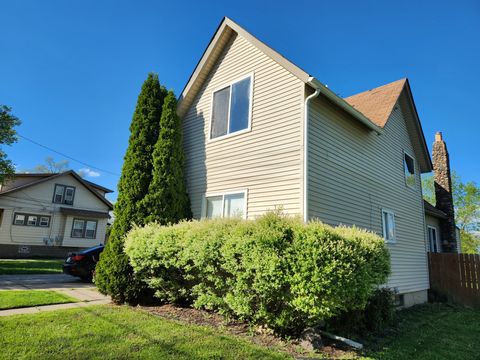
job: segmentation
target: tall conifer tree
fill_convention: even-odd
[[[145,222],[157,222],[164,225],[170,223],[176,223],[181,220],[191,218],[191,212],[189,199],[186,190],[184,174],[184,154],[182,140],[182,131],[181,122],[176,112],[177,103],[175,95],[173,91],[169,91],[164,101],[160,123],[160,131],[158,139],[153,152],[153,174],[148,193],[142,202],[143,212],[147,214]]]
[[[123,250],[124,237],[134,224],[143,226],[146,215],[141,204],[148,191],[152,177],[152,154],[159,135],[159,125],[162,112],[162,108],[167,91],[160,85],[157,74],[149,74],[142,87],[130,127],[130,137],[118,186],[118,197],[115,206],[115,220],[113,224],[109,240],[96,268],[95,281],[100,291],[111,296],[116,303],[136,303],[146,290],[145,286],[136,279],[127,257]]]

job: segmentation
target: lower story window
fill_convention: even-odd
[[[216,194],[211,196],[207,195],[205,198],[205,202],[204,217],[208,218],[227,217],[233,217],[246,218],[246,191],[238,191],[240,192],[235,192],[220,194]]]
[[[382,220],[383,232],[383,236],[386,242],[391,243],[395,243],[396,241],[395,220],[395,215],[393,211],[387,210],[383,209],[385,210],[382,210]]]
[[[79,219],[75,219],[73,220],[71,236],[73,238],[80,238],[95,239],[96,235],[97,224],[97,220]]]
[[[47,229],[50,225],[50,216],[45,216],[33,214],[18,213],[14,213],[14,219],[13,224],[16,225],[20,225],[34,227],[47,227]]]
[[[428,226],[428,233],[429,247],[429,251],[432,252],[441,252],[440,249],[440,247],[438,241],[438,233],[436,228],[432,226]]]

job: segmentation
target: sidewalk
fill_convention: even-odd
[[[84,283],[73,277],[62,274],[57,274],[53,275],[0,275],[0,290],[47,290],[56,291],[79,300],[79,302],[73,303],[60,304],[39,306],[4,310],[0,310],[0,317],[21,314],[28,314],[63,309],[83,307],[87,306],[105,304],[110,303],[110,298],[99,293],[93,284],[89,283]]]

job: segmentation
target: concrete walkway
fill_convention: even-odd
[[[85,283],[74,277],[62,274],[47,275],[0,275],[0,290],[47,290],[56,291],[80,300],[76,303],[59,304],[4,310],[0,310],[0,316],[6,316],[20,314],[28,314],[46,311],[51,311],[60,309],[75,308],[93,305],[106,304],[110,303],[110,298],[99,293],[93,284],[89,283]]]

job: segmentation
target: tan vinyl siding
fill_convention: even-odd
[[[397,288],[401,293],[423,290],[429,287],[425,246],[425,229],[418,163],[416,161],[416,188],[407,187],[404,176],[403,157],[404,151],[415,158],[413,149],[400,106],[396,107],[382,133],[378,136],[321,97],[313,100],[310,114],[309,155],[309,216],[318,218],[325,222],[335,225],[339,224],[354,225],[373,230],[382,236],[382,208],[394,211],[396,227],[396,243],[388,245],[391,254],[392,272],[388,285]]]
[[[303,83],[290,73],[263,53],[242,37],[233,33],[224,50],[219,56],[197,95],[185,115],[183,123],[187,186],[191,201],[192,209],[195,219],[201,216],[203,194],[248,189],[247,210],[248,218],[253,218],[269,209],[282,206],[285,212],[291,214],[300,214],[302,197],[302,139]],[[213,91],[248,74],[253,74],[253,101],[251,125],[251,131],[214,141],[209,141],[209,126]]]

